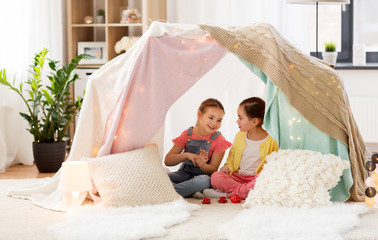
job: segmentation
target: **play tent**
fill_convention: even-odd
[[[344,202],[351,196],[354,200],[364,201],[364,180],[367,174],[363,166],[367,155],[365,145],[352,114],[342,80],[335,70],[322,61],[304,54],[284,38],[269,24],[256,24],[250,26],[222,28],[212,26],[173,24],[153,22],[146,32],[127,53],[123,54],[104,65],[89,78],[86,89],[86,94],[68,161],[76,161],[83,157],[93,157],[128,151],[142,147],[149,143],[156,143],[161,151],[163,146],[165,117],[171,106],[195,85],[212,74],[214,78],[222,79],[220,75],[212,70],[228,56],[233,55],[233,62],[222,70],[233,72],[235,64],[242,66],[259,78],[260,84],[265,85],[266,114],[264,126],[268,133],[278,142],[280,149],[304,149],[334,154],[351,163],[351,169],[345,170],[337,186],[330,191],[331,200]],[[47,208],[58,209],[63,195],[56,190],[59,178],[59,171],[54,177],[35,184],[10,191],[11,196],[29,198],[36,204]],[[232,81],[235,88],[240,87],[235,79],[224,79],[221,81]],[[256,89],[261,90],[257,83],[257,89],[252,86],[250,96],[256,95]],[[233,89],[228,88],[219,90],[225,94]],[[222,128],[227,128],[224,122]]]

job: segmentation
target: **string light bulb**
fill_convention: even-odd
[[[373,161],[367,161],[365,164],[365,166],[366,170],[370,172],[375,170],[376,169],[376,165],[377,164],[373,163]]]
[[[374,198],[376,194],[376,191],[374,187],[368,187],[365,191],[365,195],[370,198]]]

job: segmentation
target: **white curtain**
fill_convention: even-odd
[[[308,21],[308,16],[314,12],[314,5],[307,5],[287,4],[285,0],[167,0],[167,22],[178,23],[207,24],[220,26],[239,25],[247,25],[256,22],[264,22],[272,24],[278,30],[291,42],[304,52],[310,52],[310,32],[313,32]]]
[[[33,62],[35,54],[45,48],[49,50],[47,57],[62,62],[63,58],[63,39],[62,16],[62,0],[0,0],[0,31],[1,35],[0,42],[0,69],[6,69],[8,80],[15,81],[17,86],[28,78],[29,67]],[[5,86],[0,85],[0,172],[4,172],[6,168],[13,164],[20,163],[28,165],[33,164],[32,147],[33,136],[25,129],[29,127],[27,123],[19,114],[19,112],[27,112],[26,107],[19,96]],[[47,73],[48,66],[46,63],[45,68],[45,73]]]

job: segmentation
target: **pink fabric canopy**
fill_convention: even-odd
[[[166,35],[149,37],[146,44],[138,58],[133,69],[129,83],[123,91],[118,101],[116,106],[107,120],[106,129],[106,133],[103,144],[97,156],[102,156],[111,153],[118,153],[140,148],[147,144],[148,142],[164,123],[165,116],[171,105],[205,74],[216,65],[219,60],[227,53],[226,49],[220,46],[214,41],[209,38],[198,40],[193,40],[170,36]]]

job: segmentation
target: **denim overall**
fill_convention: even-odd
[[[182,163],[178,171],[174,172],[168,174],[173,184],[175,189],[181,196],[186,197],[196,192],[199,192],[205,189],[210,187],[210,176],[204,173],[199,167],[195,166],[191,160],[187,159],[182,162]],[[184,152],[188,152],[193,153],[199,155],[201,149],[205,150],[208,154],[210,149],[212,141],[214,141],[220,134],[220,132],[216,132],[209,138],[212,140],[197,140],[191,138],[193,131],[193,127],[190,127],[187,132],[187,137],[186,144]]]

